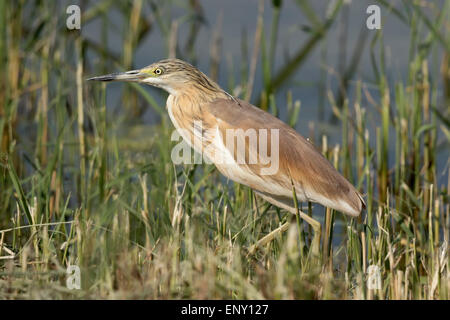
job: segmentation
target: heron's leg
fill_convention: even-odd
[[[318,257],[319,255],[321,234],[321,226],[320,222],[314,219],[310,216],[303,212],[299,210],[300,217],[308,223],[313,229],[314,233],[311,246],[311,251],[314,256]],[[265,245],[271,241],[279,234],[285,231],[289,228],[290,222],[285,223],[265,236],[256,243],[249,248],[249,254],[256,252],[257,248]],[[267,201],[281,208],[285,209],[294,214],[298,213],[296,210],[290,203],[286,203],[287,199],[276,198],[275,196],[266,193],[255,191],[256,195],[257,194]]]
[[[319,222],[308,215],[300,211],[300,217],[306,221],[307,223],[311,225],[314,231],[311,247],[311,251],[314,256],[318,257],[319,255],[320,244],[321,234],[321,226],[320,222]],[[253,255],[259,247],[261,247],[265,245],[274,239],[280,234],[288,229],[291,223],[288,221],[268,234],[262,238],[249,248],[249,255]]]
[[[279,234],[280,234],[285,231],[289,228],[290,222],[288,221],[265,236],[258,241],[248,249],[248,253],[249,255],[253,255],[259,247],[261,247],[265,245],[271,241]]]
[[[311,245],[311,251],[314,257],[319,257],[320,244],[321,234],[321,226],[320,222],[314,219],[310,216],[306,214],[301,211],[299,211],[300,215],[301,218],[305,220],[308,224],[310,224],[313,229],[314,233]]]

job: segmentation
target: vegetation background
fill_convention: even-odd
[[[0,299],[184,299],[449,299],[450,278],[449,267],[450,31],[450,1],[325,1],[295,0],[201,1],[113,0],[58,1],[0,1],[0,234]],[[135,84],[101,84],[84,82],[90,76],[139,68],[166,57],[177,57],[195,64],[234,96],[244,98],[281,118],[309,139],[365,196],[368,208],[359,219],[351,219],[318,205],[304,204],[302,209],[321,221],[323,229],[319,257],[311,255],[311,230],[295,217],[256,198],[249,188],[226,181],[211,165],[174,166],[170,159],[172,126],[164,109],[166,93]],[[293,221],[289,230],[252,255],[247,248],[287,220]],[[381,7],[382,29],[370,31],[366,26],[367,8],[371,3]],[[79,4],[82,13],[81,30],[67,30],[68,5]],[[81,268],[81,290],[68,290],[66,269],[71,264]],[[382,284],[377,290],[368,287],[368,266],[378,266]]]

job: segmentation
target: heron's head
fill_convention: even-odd
[[[178,95],[181,91],[189,89],[207,90],[216,91],[221,90],[217,84],[195,67],[184,61],[177,59],[166,59],[152,64],[141,69],[95,77],[89,79],[87,80],[106,81],[123,81],[144,83],[161,88],[174,95]]]

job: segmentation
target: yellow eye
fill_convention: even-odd
[[[162,73],[162,69],[158,68],[154,70],[154,73],[157,75],[161,75]]]

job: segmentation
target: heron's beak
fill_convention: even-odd
[[[131,70],[133,71],[129,71],[121,73],[117,73],[100,76],[94,77],[87,79],[89,81],[106,81],[104,82],[111,81],[127,81],[131,82],[135,81],[139,81],[145,78],[149,77],[149,75],[145,73],[143,73],[139,70]]]

